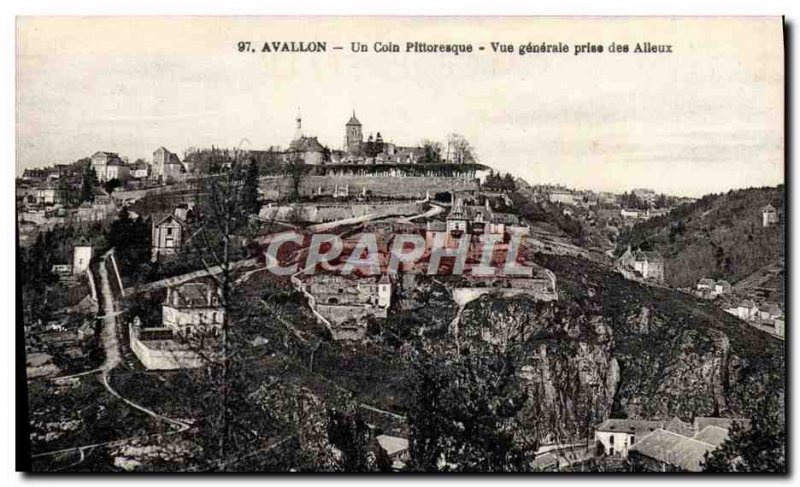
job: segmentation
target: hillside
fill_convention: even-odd
[[[700,278],[707,277],[726,280],[733,283],[745,278],[758,270],[782,260],[784,256],[784,228],[782,223],[766,228],[762,227],[762,208],[770,203],[782,214],[784,207],[784,186],[738,190],[718,195],[708,195],[693,203],[676,208],[670,214],[639,223],[621,235],[618,241],[617,254],[621,253],[629,245],[647,250],[656,250],[666,259],[665,276],[668,284],[680,287],[694,286]]]

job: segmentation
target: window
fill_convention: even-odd
[[[630,444],[633,445],[635,443],[636,439],[635,435],[632,435],[630,438]]]
[[[167,235],[169,236],[173,235],[173,228],[171,227],[167,227],[166,232],[167,230]]]

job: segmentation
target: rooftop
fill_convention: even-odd
[[[362,125],[358,119],[357,119],[354,110],[353,113],[346,125],[355,125],[360,126]]]
[[[699,432],[703,431],[706,427],[711,425],[726,429],[730,429],[733,423],[739,423],[746,428],[750,426],[750,420],[742,418],[731,418],[709,417],[695,417],[694,422],[694,429]]]
[[[596,431],[605,432],[616,432],[633,434],[638,436],[651,433],[658,429],[663,427],[664,421],[635,420],[629,419],[608,419],[596,427]]]
[[[727,440],[729,435],[727,429],[712,425],[707,426],[701,431],[694,436],[694,439],[708,443],[718,447],[726,440]]]
[[[632,445],[630,450],[664,463],[678,467],[685,471],[696,472],[701,471],[701,463],[706,453],[716,448],[714,444],[683,436],[673,432],[662,429],[658,429],[641,440]]]
[[[409,441],[404,438],[386,435],[378,435],[376,439],[381,447],[386,451],[389,456],[391,456],[404,451],[408,449],[409,445]]]
[[[218,290],[215,290],[215,285],[198,282],[189,282],[176,287],[169,288],[164,304],[176,308],[215,307],[219,305],[218,300]]]
[[[636,261],[646,261],[655,262],[663,260],[658,252],[652,251],[644,251],[638,250],[634,253],[634,257]]]
[[[321,152],[324,150],[324,146],[318,141],[317,137],[311,137],[301,136],[300,138],[296,139],[290,143],[289,147],[289,151],[306,152]]]

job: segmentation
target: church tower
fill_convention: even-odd
[[[299,107],[298,107],[296,119],[296,129],[293,140],[298,140],[303,137],[302,127],[301,124],[301,116]]]
[[[359,150],[363,140],[362,125],[356,117],[354,111],[350,119],[346,124],[346,132],[345,136],[344,149],[351,153]]]

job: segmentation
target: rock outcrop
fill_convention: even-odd
[[[783,390],[784,354],[782,343],[717,309],[674,291],[649,287],[627,281],[610,271],[582,260],[562,257],[548,263],[567,288],[558,302],[537,302],[526,297],[507,299],[485,296],[465,306],[460,320],[459,341],[470,346],[491,346],[516,355],[520,385],[528,391],[530,399],[525,411],[526,423],[541,442],[588,439],[591,435],[592,426],[609,417],[666,420],[676,416],[688,422],[695,416],[747,416],[755,401],[765,393],[781,394]]]

